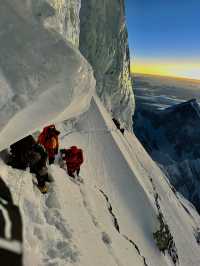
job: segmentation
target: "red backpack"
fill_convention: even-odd
[[[83,152],[82,150],[77,148],[76,146],[72,146],[70,149],[66,149],[63,154],[65,154],[61,157],[67,162],[65,163],[78,165],[80,166],[83,162],[84,160],[83,156]]]

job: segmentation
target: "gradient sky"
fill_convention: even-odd
[[[200,0],[126,0],[126,12],[129,35],[129,41],[132,60],[132,71],[137,72],[188,77],[200,79]]]

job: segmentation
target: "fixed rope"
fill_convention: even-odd
[[[105,133],[117,131],[119,130],[116,128],[117,129],[113,128],[108,129],[110,128],[107,129],[100,129],[84,130],[73,130],[66,133],[62,136],[60,138],[62,139],[67,136],[74,133],[88,134],[101,133]]]

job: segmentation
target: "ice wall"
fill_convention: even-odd
[[[81,2],[81,0],[48,0],[48,1],[55,10],[55,14],[54,17],[52,17],[46,22],[60,33],[62,34],[64,38],[71,42],[71,43],[77,47],[79,46],[79,31],[80,29],[79,24],[80,26],[79,19],[79,14]]]
[[[125,18],[125,13],[124,0],[39,0],[32,1],[28,0],[18,0],[26,3],[32,11],[36,20],[44,20],[43,24],[48,28],[53,29],[62,35],[67,40],[71,42],[75,47],[79,47],[82,53],[93,67],[95,73],[95,77],[97,81],[97,92],[100,97],[109,111],[113,113],[113,116],[125,123],[126,127],[132,128],[132,115],[134,111],[134,99],[130,75],[130,59],[128,43],[128,37]],[[47,6],[47,2],[52,7],[51,11]]]
[[[132,124],[132,115],[134,111],[134,99],[130,75],[130,59],[128,43],[128,37],[125,18],[125,9],[123,0],[81,0],[80,21],[80,49],[82,53],[93,67],[97,83],[97,92],[109,111],[111,111],[115,117],[120,119],[121,121],[125,122],[126,126],[130,128]]]

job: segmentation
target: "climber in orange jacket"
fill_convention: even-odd
[[[38,143],[42,145],[45,149],[47,151],[49,160],[49,164],[53,164],[55,159],[55,155],[58,154],[59,143],[58,136],[60,133],[57,129],[56,131],[55,125],[50,125],[46,127],[45,127],[41,133],[40,134],[38,138]]]
[[[66,162],[68,175],[74,178],[75,178],[75,172],[79,177],[80,167],[84,160],[83,156],[83,152],[82,149],[77,148],[76,146],[73,146],[69,149],[63,149],[59,152],[61,152],[62,159]]]

